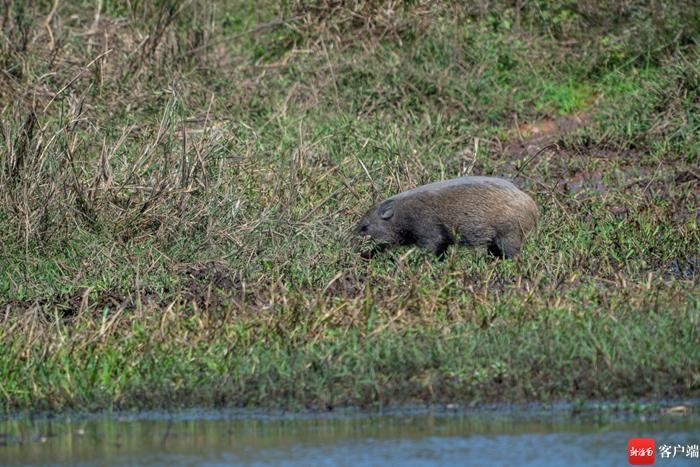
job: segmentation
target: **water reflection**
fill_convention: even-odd
[[[0,421],[0,464],[129,465],[231,465],[383,465],[387,464],[426,465],[462,464],[477,465],[627,465],[627,440],[631,437],[654,437],[658,444],[700,444],[700,418],[692,413],[681,415],[571,417],[562,412],[541,413],[496,411],[419,413],[401,412],[379,416],[350,412],[344,415],[290,417],[234,412],[191,412],[48,418],[17,418]],[[657,459],[669,465],[700,465],[700,460],[678,456],[674,459]]]

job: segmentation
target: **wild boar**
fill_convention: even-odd
[[[416,244],[431,251],[439,257],[444,256],[448,246],[455,243],[470,246],[487,246],[489,252],[495,256],[505,258],[517,256],[527,235],[537,223],[538,209],[532,198],[505,179],[481,176],[468,176],[425,185],[397,194],[375,205],[362,217],[355,230],[355,234],[361,237],[371,237],[374,245],[372,250],[363,254],[367,256],[391,246]]]

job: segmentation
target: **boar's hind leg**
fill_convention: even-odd
[[[488,250],[492,255],[503,258],[511,258],[516,256],[520,253],[522,242],[521,236],[516,233],[509,233],[509,234],[498,236],[488,245]]]

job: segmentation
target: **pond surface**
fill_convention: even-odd
[[[690,446],[700,444],[700,416],[696,409],[675,415],[656,411],[650,415],[606,414],[570,415],[570,409],[482,409],[474,411],[435,409],[405,409],[381,414],[346,411],[341,413],[286,416],[282,414],[230,411],[145,412],[137,414],[118,414],[0,419],[0,465],[261,465],[307,466],[312,465],[473,465],[477,466],[524,465],[557,466],[561,465],[618,466],[627,465],[628,439],[635,437],[653,437],[656,443],[656,465],[700,465],[700,459],[685,455]],[[660,458],[661,445],[675,446],[675,458]]]

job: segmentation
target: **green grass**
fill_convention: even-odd
[[[589,285],[574,294],[582,303],[577,311],[555,306],[540,309],[536,316],[512,299],[498,305],[479,305],[457,325],[446,310],[429,316],[415,317],[416,323],[399,326],[370,300],[360,301],[352,329],[341,324],[350,312],[322,305],[316,314],[300,316],[296,295],[290,304],[278,309],[281,319],[248,317],[243,323],[235,313],[182,312],[182,307],[113,321],[107,312],[102,317],[80,317],[81,326],[56,324],[52,329],[56,350],[46,355],[20,337],[6,341],[17,360],[4,359],[0,368],[5,396],[12,398],[16,406],[60,408],[65,400],[83,408],[230,404],[258,406],[323,407],[360,403],[365,406],[419,400],[429,402],[513,400],[547,400],[572,394],[585,398],[629,398],[655,395],[668,396],[689,393],[697,383],[690,369],[697,360],[697,312],[671,313],[654,308],[657,297],[628,305],[628,294],[604,293]],[[615,308],[616,312],[600,312],[601,301]],[[31,391],[21,385],[27,379],[37,384]],[[663,298],[669,291],[663,291],[660,303],[665,306],[675,306]],[[649,336],[655,336],[653,349],[649,344]]]
[[[700,115],[700,21],[689,2],[675,2],[660,10],[644,2],[561,2],[531,2],[518,10],[510,4],[363,4],[289,3],[117,2],[62,4],[50,17],[52,2],[11,2],[0,27],[0,256],[0,404],[3,410],[218,405],[305,407],[372,406],[400,402],[463,402],[697,397],[700,393],[698,170]],[[481,250],[453,249],[442,263],[423,251],[399,248],[364,262],[349,245],[349,230],[374,200],[423,183],[465,174],[510,176],[539,203],[541,220],[519,259],[494,262]],[[524,123],[546,131],[533,139],[519,131]],[[556,127],[556,121],[582,117],[576,128]],[[549,143],[557,144],[523,166],[524,159]]]

